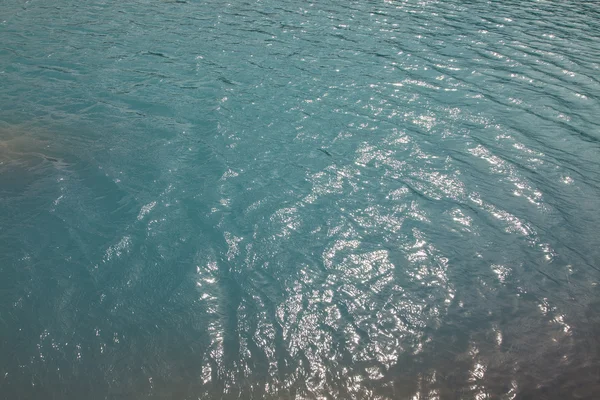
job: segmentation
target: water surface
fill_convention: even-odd
[[[541,399],[592,398],[600,391],[600,101],[600,10],[596,2],[576,1],[262,1],[4,1],[0,5],[0,390],[7,399]]]

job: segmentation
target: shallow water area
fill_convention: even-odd
[[[9,399],[536,399],[593,398],[600,389],[600,123],[600,11],[595,2],[521,1],[433,1],[329,2],[91,1],[6,0],[0,6],[0,392]]]

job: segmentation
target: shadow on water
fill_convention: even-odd
[[[8,398],[40,398],[47,395],[53,398],[60,392],[55,385],[65,377],[78,376],[84,367],[73,362],[81,345],[82,326],[93,326],[98,314],[92,311],[99,295],[90,265],[102,255],[103,249],[137,212],[136,204],[87,154],[80,145],[61,132],[30,125],[11,125],[1,124],[0,129],[0,265],[0,356],[2,360],[0,390]],[[49,355],[42,348],[46,340],[55,353]],[[51,368],[46,367],[51,360],[57,363]]]
[[[221,288],[235,294],[228,261],[218,256],[228,246],[209,215],[209,205],[218,201],[206,187],[213,187],[224,171],[213,150],[187,135],[162,139],[146,153],[132,156],[112,171],[100,160],[107,155],[110,143],[88,141],[82,133],[58,132],[25,126],[3,125],[0,130],[0,248],[2,265],[0,275],[0,391],[12,399],[53,398],[79,398],[102,392],[102,398],[127,399],[150,398],[180,398],[207,390],[199,379],[207,363],[217,364],[207,352],[212,348],[208,330],[215,318],[210,311],[197,303],[197,291],[190,273],[208,258],[218,259]],[[233,304],[226,302],[218,306],[229,336],[235,331]],[[143,186],[134,179],[121,183],[122,175],[156,183],[156,187]],[[196,173],[203,164],[207,175]],[[129,148],[125,142],[117,151]]]

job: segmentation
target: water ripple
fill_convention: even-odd
[[[151,1],[74,3],[10,2],[2,5],[0,59],[0,121],[0,234],[3,253],[0,284],[0,358],[0,389],[14,398],[253,398],[341,399],[468,398],[592,398],[597,391],[599,254],[597,233],[600,192],[599,79],[600,14],[594,2],[393,1],[348,3]]]

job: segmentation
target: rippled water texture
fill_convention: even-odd
[[[592,399],[600,393],[600,5],[592,1],[290,1],[95,1],[3,0],[0,4],[0,396],[7,399]]]

